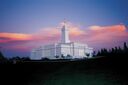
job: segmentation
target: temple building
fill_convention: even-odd
[[[66,25],[64,24],[61,29],[61,41],[60,43],[56,43],[43,46],[41,46],[32,50],[31,53],[30,58],[33,59],[40,59],[44,58],[53,59],[74,59],[79,58],[77,59],[82,58],[91,58],[93,53],[93,48],[88,47],[88,45],[87,44],[83,44],[74,42],[71,42],[69,38],[69,31]]]

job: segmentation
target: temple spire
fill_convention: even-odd
[[[66,25],[66,21],[64,19],[63,25],[61,31],[62,35],[61,33],[61,43],[70,43],[69,36],[69,30],[68,30]]]

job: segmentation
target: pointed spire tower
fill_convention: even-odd
[[[69,36],[69,31],[66,25],[66,21],[64,21],[61,31],[61,43],[70,43]]]

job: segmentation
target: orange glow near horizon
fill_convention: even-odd
[[[98,43],[105,43],[103,44],[107,43],[105,44],[111,43],[118,41],[125,41],[128,36],[128,34],[126,30],[126,27],[124,25],[120,25],[104,26],[92,26],[88,27],[87,31],[86,29],[83,30],[76,26],[72,25],[70,25],[69,28],[70,38],[72,42],[72,40],[74,41],[78,41],[84,43],[93,43],[93,44],[95,43],[97,45],[101,45]],[[32,47],[31,48],[35,46],[39,46],[43,44],[54,43],[52,42],[57,42],[59,41],[61,37],[60,32],[61,34],[61,29],[58,29],[54,27],[55,28],[50,27],[52,28],[44,28],[40,31],[36,33],[31,34],[15,33],[0,33],[0,44],[4,43],[5,44],[10,48],[12,47],[14,49],[18,49],[22,50],[23,49],[28,48]],[[16,43],[16,44],[13,44],[13,46],[9,46],[10,42],[12,43]],[[17,43],[15,42],[19,41],[21,43]],[[23,41],[25,42],[22,42]]]
[[[30,40],[31,39],[31,35],[30,34],[26,34],[16,33],[7,33],[3,32],[5,33],[0,33],[0,38],[2,38],[0,41],[1,44],[3,39],[3,43],[10,41],[17,41]],[[5,40],[4,41],[4,39],[5,39]]]
[[[92,30],[97,31],[103,30],[114,31],[125,31],[126,29],[127,28],[123,25],[114,25],[112,26],[92,26],[88,27]]]

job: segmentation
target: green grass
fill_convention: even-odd
[[[5,81],[1,81],[6,85],[28,85],[128,85],[128,80],[127,59],[123,59],[117,58],[115,59],[107,57],[99,57],[101,58],[96,58],[85,60],[74,61],[56,62],[46,61],[48,62],[31,62],[33,61],[27,62],[23,62],[15,64],[13,64],[6,68],[6,66],[2,68],[2,66],[0,71],[1,78]],[[5,84],[8,83],[10,84]]]
[[[28,83],[30,85],[127,85],[127,81],[125,81],[122,77],[119,72],[115,72],[117,71],[110,68],[103,68],[88,67],[84,64],[87,64],[83,62],[78,62],[76,63],[67,63],[63,65],[59,68],[56,69],[56,70],[45,75],[40,73],[35,74],[33,80]],[[60,64],[59,62],[58,64]],[[49,66],[48,68],[50,68]]]

